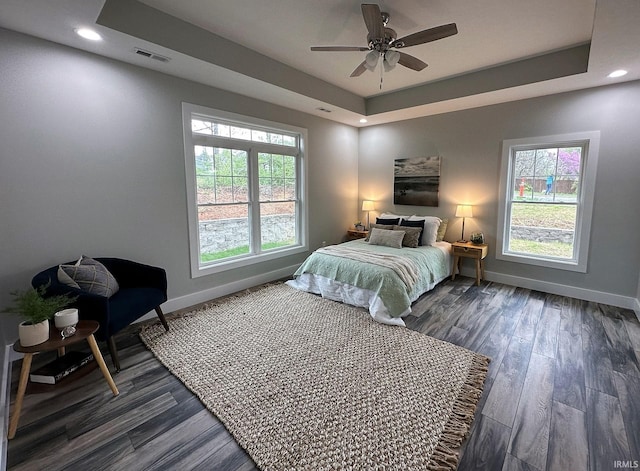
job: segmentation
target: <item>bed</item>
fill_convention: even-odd
[[[373,245],[363,239],[359,239],[341,244],[318,249],[307,258],[294,274],[294,279],[286,283],[292,287],[309,292],[322,295],[323,297],[368,309],[373,319],[381,323],[405,326],[402,318],[411,312],[411,304],[424,293],[432,289],[451,274],[452,265],[451,244],[444,241],[429,241],[430,245],[397,248],[383,245]],[[396,230],[409,230],[395,225]],[[373,224],[372,234],[377,230]]]

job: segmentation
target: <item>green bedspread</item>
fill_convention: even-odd
[[[425,247],[397,249],[383,246],[370,245],[361,239],[348,242],[342,245],[352,248],[360,248],[378,253],[395,255],[400,254],[412,260],[417,265],[420,276],[411,290],[406,285],[392,269],[374,264],[315,252],[310,255],[294,274],[294,276],[310,273],[375,292],[379,296],[392,317],[397,317],[409,308],[412,301],[436,282],[441,280],[449,274],[450,270],[443,252],[438,247]]]

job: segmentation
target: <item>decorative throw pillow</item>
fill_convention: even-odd
[[[375,228],[376,228],[384,230],[392,230],[394,226],[389,225],[379,224],[371,224],[370,227],[369,232],[366,238],[365,237],[365,242],[368,242],[371,234],[371,230]]]
[[[441,219],[437,217],[429,216],[418,216],[414,215],[409,218],[410,221],[415,221],[424,220],[424,229],[422,237],[422,245],[429,246],[433,245],[436,242],[438,229],[441,223]]]
[[[418,244],[419,246],[423,245],[422,242],[422,235],[424,228],[424,222],[423,220],[415,221],[406,220],[402,220],[400,224],[400,226],[404,226],[408,227],[419,228],[420,232],[420,234],[418,240]]]
[[[81,290],[101,296],[110,297],[119,290],[119,286],[116,280],[103,264],[84,255],[79,262],[73,265],[60,265],[59,270],[69,277]],[[58,276],[60,282],[67,284],[63,280],[67,278]]]
[[[388,219],[384,219],[379,217],[377,218],[376,219],[376,224],[385,225],[395,225],[399,224],[400,218]]]
[[[436,241],[439,242],[443,241],[446,231],[448,223],[448,219],[444,218],[446,219],[442,219],[437,232]]]
[[[410,217],[408,216],[399,215],[392,213],[381,213],[378,217],[382,219],[398,219],[402,220],[407,219]]]
[[[394,231],[404,231],[405,233],[404,237],[402,241],[402,246],[412,248],[417,248],[419,244],[420,237],[422,232],[422,229],[418,227],[409,227],[402,225],[394,225],[393,228]]]
[[[405,233],[404,231],[385,230],[374,228],[371,232],[369,244],[373,245],[388,246],[386,247],[398,248],[398,249],[402,247],[402,243]]]

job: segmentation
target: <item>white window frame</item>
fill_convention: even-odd
[[[306,129],[183,102],[182,108],[187,206],[191,274],[192,278],[208,275],[276,259],[308,251],[308,214],[307,177],[305,153],[305,147],[307,140],[307,133]],[[210,119],[234,123],[239,126],[260,127],[270,130],[298,134],[299,147],[291,147],[291,152],[297,154],[296,178],[298,203],[296,218],[297,224],[296,245],[270,250],[255,254],[250,254],[203,264],[200,261],[199,226],[196,193],[196,174],[194,148],[197,145],[205,145],[207,136],[194,135],[191,126],[191,119],[198,116]],[[283,147],[264,143],[216,136],[214,139],[219,142],[224,142],[236,149],[247,151],[249,157],[250,203],[250,214],[253,210],[254,217],[250,217],[250,231],[252,239],[260,234],[260,219],[255,217],[257,192],[253,191],[257,178],[257,152],[281,152]]]
[[[564,270],[586,273],[587,269],[593,207],[600,140],[600,131],[586,131],[573,133],[517,139],[503,140],[502,145],[502,155],[500,177],[499,204],[496,258],[502,260]],[[581,185],[578,195],[575,234],[574,259],[561,259],[530,254],[515,253],[507,251],[510,231],[511,211],[511,201],[514,190],[513,164],[516,151],[534,148],[553,147],[570,147],[573,146],[584,146],[585,152],[582,156]]]

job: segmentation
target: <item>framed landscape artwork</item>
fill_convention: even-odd
[[[394,204],[403,205],[432,206],[439,206],[439,200],[440,156],[431,156],[429,157],[424,157],[404,159],[396,159],[394,162]]]

